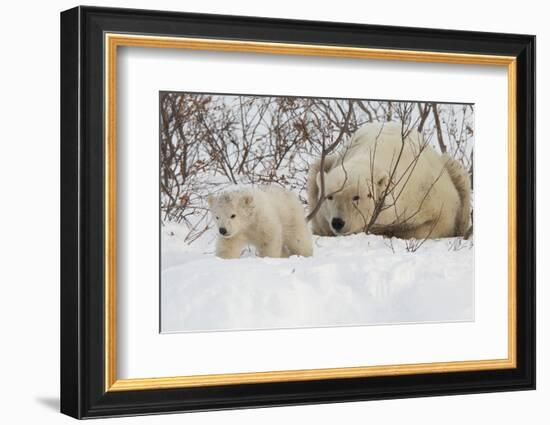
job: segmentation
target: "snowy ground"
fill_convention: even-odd
[[[280,259],[255,257],[253,250],[244,253],[242,259],[224,260],[214,256],[215,233],[211,230],[190,245],[183,241],[187,230],[183,225],[170,224],[162,228],[161,327],[163,332],[174,332],[336,326],[455,321],[473,320],[473,250],[471,242],[454,239],[428,240],[415,252],[407,251],[406,241],[362,234],[340,237],[315,237],[315,253],[311,258],[295,257]]]

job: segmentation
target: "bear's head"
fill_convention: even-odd
[[[373,170],[372,174],[368,169],[357,170],[353,167],[345,168],[339,165],[324,174],[325,186],[325,199],[318,212],[320,218],[326,221],[334,235],[344,235],[364,232],[370,220],[381,193],[386,189],[388,178],[387,174]],[[320,189],[320,174],[317,174],[317,185]]]
[[[250,222],[254,209],[254,198],[252,194],[238,191],[228,192],[217,195],[209,195],[207,199],[209,207],[218,229],[219,235],[224,238],[231,238],[240,232]]]

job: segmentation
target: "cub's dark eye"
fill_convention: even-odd
[[[232,219],[234,219],[236,216],[236,214],[233,214],[229,217]]]
[[[216,219],[219,220],[219,216],[216,216]]]
[[[366,196],[368,196],[368,198],[372,198],[372,194],[370,193]]]
[[[333,196],[332,195],[328,195],[327,198],[329,200],[333,200]]]
[[[359,201],[360,197],[357,195],[355,196],[351,199],[355,202]]]

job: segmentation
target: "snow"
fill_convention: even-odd
[[[183,224],[168,223],[162,227],[161,258],[161,332],[180,332],[345,326],[462,321],[474,320],[473,242],[454,238],[426,241],[414,251],[414,242],[362,234],[337,237],[314,237],[314,256],[309,258],[297,257],[278,259],[256,257],[253,249],[246,250],[241,259],[225,260],[214,256],[216,235],[211,228],[191,244],[184,241],[188,228]]]

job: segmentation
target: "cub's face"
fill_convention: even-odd
[[[363,232],[370,220],[374,209],[376,200],[386,184],[387,179],[373,177],[364,175],[337,167],[325,174],[325,199],[318,213],[327,223],[334,235],[345,235]],[[320,182],[318,175],[317,182],[319,188]]]
[[[235,192],[233,193],[227,193],[219,195],[209,195],[208,202],[210,211],[218,229],[219,236],[225,238],[230,238],[239,233],[242,229],[246,227],[249,222],[254,208],[252,195]]]

